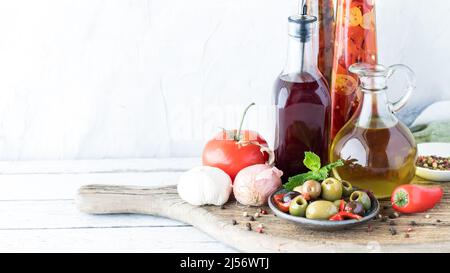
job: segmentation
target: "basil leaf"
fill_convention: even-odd
[[[321,161],[319,156],[312,152],[305,152],[305,157],[303,162],[305,166],[309,169],[313,171],[318,171],[321,167]]]
[[[283,186],[286,190],[291,191],[296,187],[303,185],[305,181],[310,180],[322,181],[328,178],[330,171],[334,168],[339,167],[344,165],[344,163],[341,159],[336,162],[332,163],[320,168],[320,158],[318,159],[319,165],[319,169],[310,171],[306,173],[300,174],[289,178],[287,183]],[[308,153],[310,154],[309,158],[310,162],[316,161],[315,163],[317,164],[317,159],[314,159],[315,153]],[[307,156],[305,152],[305,162]],[[314,168],[318,166],[315,164]]]

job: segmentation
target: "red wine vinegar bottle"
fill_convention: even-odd
[[[275,156],[276,166],[284,172],[283,181],[287,182],[288,178],[303,172],[310,171],[303,165],[304,153],[310,150],[320,156],[323,166],[328,162],[331,101],[328,86],[324,77],[318,69],[317,58],[313,45],[317,17],[305,15],[291,15],[288,19],[288,53],[286,65],[276,82],[274,93],[274,102],[276,109]]]

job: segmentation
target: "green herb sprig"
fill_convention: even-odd
[[[319,156],[312,152],[305,152],[305,157],[303,161],[304,165],[310,170],[309,172],[297,175],[289,178],[287,183],[284,186],[285,190],[292,191],[295,187],[303,185],[304,182],[308,180],[322,181],[329,177],[329,172],[334,168],[343,166],[344,162],[341,160],[329,164],[325,166],[321,167],[321,161]]]

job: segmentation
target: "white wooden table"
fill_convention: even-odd
[[[86,184],[116,184],[154,186],[175,184],[181,172],[199,164],[200,160],[196,158],[180,159],[97,160],[29,162],[0,162],[0,252],[234,252],[235,250],[219,242],[189,225],[163,218],[140,215],[106,215],[96,216],[83,214],[77,210],[74,199],[78,188]]]

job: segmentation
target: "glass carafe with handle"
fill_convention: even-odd
[[[381,199],[389,197],[394,189],[399,185],[410,183],[415,176],[416,144],[412,134],[408,128],[397,119],[395,113],[405,106],[415,87],[415,77],[413,71],[404,65],[396,65],[389,67],[377,65],[359,63],[351,66],[349,70],[360,79],[360,90],[362,94],[362,100],[354,115],[339,132],[333,142],[330,152],[331,161],[342,159],[345,165],[334,170],[334,175],[338,178],[348,181],[358,188],[370,190],[374,193],[376,197]],[[390,102],[387,97],[388,86],[387,81],[397,71],[402,71],[406,75],[407,81],[406,94],[396,102]]]

